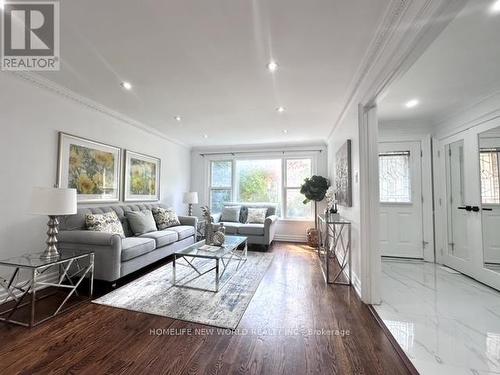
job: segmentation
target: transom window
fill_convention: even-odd
[[[233,201],[253,203],[276,203],[278,207],[278,215],[284,218],[297,219],[310,219],[312,215],[312,203],[303,204],[304,197],[300,192],[300,187],[306,177],[310,177],[313,173],[313,158],[277,158],[265,159],[242,159],[216,160],[210,161],[210,175],[209,198],[212,212],[221,212],[225,202]]]
[[[389,152],[379,154],[379,176],[380,203],[411,203],[410,165],[410,151],[403,151],[401,152]]]

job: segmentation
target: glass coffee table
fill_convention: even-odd
[[[241,236],[226,236],[224,244],[219,247],[213,246],[207,247],[204,240],[196,243],[184,249],[175,252],[173,262],[173,285],[177,287],[181,287],[206,291],[218,292],[220,287],[220,281],[228,266],[233,261],[238,261],[236,272],[247,259],[247,252],[248,250],[247,237]],[[214,281],[215,285],[214,289],[193,286],[189,284],[214,270],[215,279]],[[184,276],[180,279],[177,278],[177,266],[181,266],[189,268],[193,271]],[[200,261],[201,260],[210,260],[208,261]],[[242,246],[241,250],[238,249]]]

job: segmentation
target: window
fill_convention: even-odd
[[[286,217],[291,218],[308,218],[312,217],[312,203],[304,204],[303,201],[305,198],[300,192],[300,187],[306,177],[310,177],[312,174],[312,163],[311,159],[285,159],[285,170],[286,174],[285,183],[285,187]]]
[[[281,204],[281,159],[275,159],[273,160],[235,160],[236,166],[235,171],[237,192],[236,199],[241,202],[267,202]]]
[[[379,155],[379,172],[380,202],[385,203],[411,203],[410,167],[409,166],[410,153],[407,151],[402,152],[393,152],[383,153]]]
[[[300,192],[300,186],[306,177],[311,177],[313,170],[312,158],[284,158],[280,157],[272,159],[240,159],[217,161],[210,161],[210,207],[213,212],[221,212],[224,203],[233,200],[244,202],[269,202],[278,204],[278,216],[294,219],[312,218],[312,204],[303,204],[304,197]]]
[[[499,165],[500,157],[499,159],[500,150],[494,149],[488,150],[482,149],[480,152],[480,162],[481,184],[481,195],[483,204],[500,204],[500,170]]]
[[[225,202],[231,201],[232,195],[232,160],[226,160],[222,161],[212,161],[210,165],[210,207],[213,212],[222,212],[223,204]]]

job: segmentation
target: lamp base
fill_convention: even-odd
[[[48,237],[46,241],[47,247],[43,254],[39,257],[42,259],[49,260],[58,258],[60,254],[59,253],[57,247],[57,242],[58,242],[57,238],[59,222],[57,216],[49,216],[49,220],[47,224],[48,228],[47,233]]]
[[[188,216],[192,216],[192,204],[188,204]]]

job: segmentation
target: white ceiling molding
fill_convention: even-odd
[[[464,108],[459,112],[451,115],[434,125],[435,130],[435,134],[438,139],[442,139],[492,120],[500,118],[500,92],[496,92]]]
[[[32,72],[20,71],[15,72],[9,72],[14,76],[24,80],[37,87],[41,88],[59,96],[60,97],[78,104],[92,110],[102,113],[128,125],[135,127],[143,131],[183,147],[190,149],[190,146],[176,139],[167,136],[163,133],[150,126],[141,123],[122,114],[96,102],[59,85]]]
[[[431,43],[454,18],[463,7],[468,0],[447,1],[443,0],[394,0],[391,5],[363,61],[355,82],[342,111],[331,131],[328,138],[330,140],[336,127],[343,121],[348,111],[354,103],[367,105],[376,101],[378,96],[382,94],[389,85],[406,72]]]

